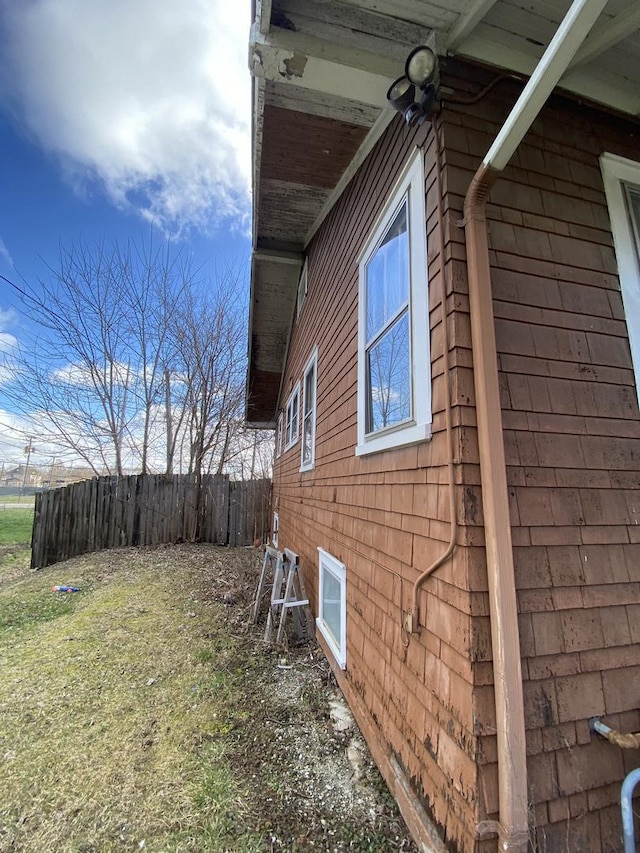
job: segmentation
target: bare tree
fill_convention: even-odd
[[[49,277],[38,285],[17,287],[24,310],[40,331],[20,348],[11,367],[12,381],[4,387],[15,409],[38,426],[38,431],[51,447],[68,450],[98,473],[123,474],[125,470],[181,470],[183,466],[190,472],[223,471],[227,460],[236,452],[245,370],[245,302],[242,271],[229,267],[215,271],[213,283],[191,270],[189,263],[168,245],[126,243],[107,248],[103,243],[91,249],[82,243],[60,251],[57,267],[48,267]]]
[[[237,429],[244,391],[245,361],[245,311],[240,277],[234,269],[228,267],[216,273],[216,288],[193,288],[185,294],[173,317],[171,336],[175,342],[174,381],[171,398],[176,427],[173,432],[177,439],[187,443],[188,473],[200,473],[213,470],[222,474]]]
[[[130,390],[132,371],[132,349],[123,331],[120,306],[123,298],[120,276],[114,275],[114,255],[100,245],[92,253],[82,244],[70,250],[61,249],[57,271],[49,267],[50,277],[38,287],[24,286],[20,291],[24,309],[38,329],[37,334],[16,352],[13,362],[13,380],[4,388],[15,409],[26,416],[34,416],[50,441],[71,447],[92,468],[122,473],[123,436],[130,416]]]

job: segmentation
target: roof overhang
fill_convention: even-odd
[[[442,3],[425,0],[334,0],[257,0],[248,59],[253,78],[253,246],[249,348],[247,419],[252,424],[273,425],[276,419],[281,378],[304,250],[329,211],[396,113],[386,105],[386,92],[392,81],[402,74],[407,53],[417,44],[428,44],[441,55],[460,56],[528,76],[533,72],[571,4],[569,0],[553,3],[535,0],[525,6],[517,0],[454,0],[444,8]],[[634,117],[640,115],[640,5],[634,0],[611,0],[570,64],[560,84],[564,91]]]

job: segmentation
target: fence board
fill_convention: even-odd
[[[172,475],[136,475],[124,477],[102,477],[36,494],[32,543],[31,568],[41,568],[77,555],[119,546],[168,544],[186,541],[239,546],[252,544],[257,537],[265,541],[269,528],[270,479],[236,483],[220,475]]]

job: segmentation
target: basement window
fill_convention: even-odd
[[[431,437],[431,382],[427,287],[426,230],[423,154],[417,150],[409,161],[385,206],[362,252],[359,263],[358,372],[358,438],[356,454],[360,455],[415,443]]]
[[[278,542],[279,520],[278,513],[274,512],[273,514],[272,531],[272,543],[274,548],[278,549]]]
[[[301,471],[306,471],[314,468],[315,456],[316,408],[317,360],[317,349],[315,349],[305,368],[303,383],[302,432]]]
[[[636,382],[636,391],[640,398],[640,182],[640,163],[610,154],[603,154],[600,159],[618,267],[620,285]]]
[[[300,384],[298,381],[287,402],[285,412],[285,450],[287,450],[295,444],[298,440],[299,398],[300,400]]]
[[[328,645],[338,664],[342,669],[346,669],[346,566],[322,548],[318,548],[319,556],[319,612],[316,622],[317,627]]]

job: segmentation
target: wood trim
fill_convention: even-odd
[[[447,35],[445,41],[445,47],[448,52],[455,52],[461,43],[466,39],[495,4],[498,0],[469,0],[467,7],[463,13],[461,13],[456,22]]]
[[[606,24],[587,38],[570,63],[568,68],[573,68],[587,63],[632,34],[640,28],[640,5],[636,3],[617,15]]]

